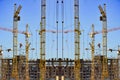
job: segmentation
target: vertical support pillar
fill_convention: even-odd
[[[45,52],[46,36],[46,0],[41,0],[41,17],[40,30],[40,80],[45,80],[46,72],[46,65]]]
[[[80,33],[81,35],[80,28],[79,15],[79,0],[74,0],[74,35],[75,43],[74,41],[75,45],[75,57],[74,62],[75,66],[74,64],[74,70],[75,80],[81,80],[80,73]]]

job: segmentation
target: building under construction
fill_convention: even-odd
[[[61,80],[75,80],[74,73],[74,60],[68,58],[64,59],[58,58],[60,59],[53,58],[52,59],[46,60],[46,75],[45,80],[56,80],[58,78]],[[86,60],[80,59],[81,65],[80,71],[79,71],[81,78],[81,80],[90,80],[91,76],[91,64],[92,64],[90,60]],[[40,78],[40,70],[39,66],[40,60],[38,59],[36,60],[30,60],[29,63],[29,74],[30,80],[39,80]],[[3,71],[2,76],[2,80],[12,80],[12,75],[11,77],[12,69],[12,59],[2,59],[2,73]],[[109,80],[119,79],[118,78],[118,59],[108,59],[107,62],[108,60],[108,64]],[[101,80],[102,68],[102,66],[103,56],[95,56],[95,80]],[[25,74],[24,76],[25,70],[25,56],[17,56],[19,77],[20,80],[25,80]],[[23,59],[20,59],[21,58]]]
[[[14,6],[13,25],[13,30],[0,27],[0,30],[3,30],[8,31],[13,33],[13,49],[9,49],[6,51],[13,51],[13,58],[3,58],[2,52],[3,52],[2,46],[0,46],[0,80],[120,80],[120,51],[119,47],[118,50],[109,49],[109,51],[118,51],[118,58],[108,58],[107,55],[108,48],[107,47],[107,33],[111,31],[118,30],[120,29],[120,28],[116,28],[108,30],[107,27],[107,18],[106,9],[106,5],[105,3],[103,8],[100,4],[98,7],[100,11],[100,20],[102,23],[102,31],[98,32],[94,31],[94,26],[92,23],[92,32],[88,35],[90,35],[91,41],[89,44],[90,45],[90,49],[85,49],[91,51],[91,59],[89,60],[81,59],[80,46],[80,42],[81,44],[80,38],[82,30],[80,29],[79,10],[79,0],[73,0],[74,2],[74,30],[69,30],[65,31],[64,28],[64,1],[66,0],[56,0],[56,29],[55,31],[46,29],[46,10],[47,3],[46,5],[46,0],[41,0],[41,18],[39,34],[40,38],[40,54],[39,52],[40,57],[39,59],[33,60],[29,59],[30,47],[31,43],[29,42],[30,34],[28,29],[29,27],[28,23],[26,26],[26,31],[19,31],[18,28],[18,23],[20,20],[20,15],[19,15],[22,8],[21,4],[17,9],[17,7],[16,3]],[[64,43],[63,38],[64,40],[64,33],[68,33],[73,31],[74,35],[74,59],[68,58],[70,57],[66,58],[63,57]],[[56,58],[52,58],[46,59],[46,32],[51,32],[56,33]],[[25,55],[18,55],[18,33],[26,35],[25,36]],[[95,55],[95,35],[102,33],[102,54],[100,55]],[[62,57],[59,57],[58,51],[59,47],[59,38],[58,40],[59,33],[61,33],[62,43]],[[62,30],[59,30],[59,24],[62,24]],[[61,16],[61,22],[59,19],[59,13]],[[23,44],[20,44],[19,48],[21,48]],[[59,11],[60,6],[58,5],[61,4],[61,8]],[[34,48],[30,50],[35,50]]]

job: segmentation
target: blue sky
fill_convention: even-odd
[[[18,7],[18,5],[22,5],[22,8],[20,13],[21,19],[21,20],[19,23],[19,30],[21,31],[25,31],[25,25],[28,24],[29,24],[30,29],[28,30],[33,34],[30,39],[31,44],[31,48],[33,47],[37,50],[33,51],[30,51],[30,58],[32,59],[39,58],[39,36],[37,31],[35,30],[39,30],[40,25],[41,8],[40,3],[41,5],[41,0],[0,0],[0,27],[3,27],[12,29],[13,23],[13,19],[14,3],[16,3]],[[81,40],[81,58],[88,59],[90,59],[90,51],[86,51],[83,49],[86,48],[90,48],[89,44],[90,40],[88,34],[91,30],[91,25],[94,24],[95,26],[95,30],[97,31],[101,31],[102,29],[102,21],[101,23],[99,19],[100,15],[100,12],[98,8],[98,5],[102,5],[105,3],[107,7],[106,6],[107,13],[108,29],[118,27],[120,27],[120,15],[119,17],[120,11],[119,7],[120,3],[120,0],[80,0],[79,4],[80,8],[80,20],[81,26],[80,24],[81,30],[84,30],[84,34],[82,31]],[[66,30],[73,30],[74,28],[74,22],[73,5],[73,0],[64,0],[64,23],[65,21],[64,28]],[[48,30],[55,30],[56,28],[56,9],[55,4],[56,6],[56,0],[46,0],[47,2],[47,21],[46,26]],[[67,33],[69,34],[64,34],[64,56],[65,58],[69,57],[70,58],[74,58],[74,33]],[[51,33],[47,33],[46,36],[46,57],[49,58],[56,57],[56,34]],[[5,50],[8,48],[12,48],[13,43],[12,40],[12,34],[11,32],[3,31],[0,30],[0,35],[1,33],[0,40],[0,45],[3,45],[3,49]],[[119,29],[118,31],[109,32],[108,35],[108,48],[111,48],[116,49],[120,42],[120,39],[118,35],[120,34],[120,33]],[[97,45],[98,43],[102,43],[102,34],[97,34],[95,40],[96,49],[97,49]],[[18,43],[22,43],[25,44],[25,37],[23,34],[19,34],[18,37]],[[58,53],[59,51],[59,57],[61,57],[62,48],[61,47],[61,33],[59,33],[59,48]],[[12,57],[12,52],[8,53],[9,52],[4,51],[4,57]],[[61,30],[61,15],[59,12],[59,30]],[[108,57],[116,57],[116,54],[114,54],[110,52],[108,52]],[[20,51],[22,52],[17,52],[23,54],[24,50]],[[100,53],[101,52],[97,50],[96,52]],[[59,4],[59,7],[61,7],[61,4]],[[23,50],[25,46],[26,45],[24,45]],[[61,10],[61,8],[58,9]],[[37,46],[36,44],[37,42]]]

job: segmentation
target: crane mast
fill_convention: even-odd
[[[91,68],[91,80],[95,80],[95,76],[94,78],[95,74],[94,73],[96,72],[94,71],[95,69],[94,65],[95,67],[94,60],[94,56],[95,50],[94,52],[95,48],[94,42],[95,40],[95,36],[94,29],[94,25],[92,23],[92,27],[91,40],[92,42],[90,46],[91,48],[92,59]]]
[[[26,41],[26,67],[25,65],[26,69],[25,68],[26,72],[26,80],[30,80],[29,75],[29,64],[27,63],[29,63],[28,59],[29,55],[29,46],[30,48],[29,38],[28,27],[28,23],[26,26],[26,31],[25,35]]]
[[[74,34],[75,42],[74,41],[75,45],[74,43],[75,47],[75,57],[74,64],[75,62],[74,69],[75,80],[81,80],[80,73],[80,40],[79,42],[80,38],[80,33],[81,35],[80,28],[79,15],[79,0],[74,0],[74,30],[75,30]]]
[[[13,63],[12,76],[14,78],[17,80],[19,80],[19,77],[17,67],[17,55],[18,51],[17,53],[18,49],[18,46],[17,48],[18,42],[17,43],[18,40],[18,32],[17,34],[18,28],[18,21],[20,21],[20,16],[17,14],[19,14],[22,7],[20,4],[19,6],[16,10],[16,3],[14,6],[14,10],[13,23]]]
[[[102,31],[102,39],[103,53],[103,62],[102,67],[103,65],[102,70],[102,75],[101,76],[102,80],[107,80],[108,78],[108,67],[107,63],[108,65],[107,60],[107,22],[106,9],[106,4],[104,4],[104,9],[100,6],[102,5],[99,5],[99,9],[101,13],[100,20],[101,22],[102,20],[102,27],[103,25],[102,29],[103,33]]]
[[[41,17],[40,30],[40,80],[45,80],[46,70],[46,66],[45,53],[45,49],[46,39],[45,41],[46,37],[46,31],[45,33],[46,29],[46,0],[41,0]]]

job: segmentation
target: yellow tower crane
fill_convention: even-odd
[[[74,70],[75,80],[81,80],[80,74],[81,76],[80,71],[81,66],[80,63],[80,33],[81,35],[80,28],[79,15],[79,0],[74,0],[74,29],[75,33],[74,31],[75,37],[74,35],[75,40],[74,44],[75,42],[75,57],[74,61],[75,65],[74,66]]]
[[[40,66],[39,64],[40,68],[40,80],[45,80],[46,72],[46,64],[45,53],[45,49],[46,39],[45,41],[46,37],[46,31],[45,33],[46,29],[46,0],[41,0],[41,16],[40,29]]]
[[[18,37],[18,32],[17,34],[18,28],[18,21],[20,21],[20,16],[17,14],[19,14],[22,7],[20,4],[19,6],[16,11],[16,3],[14,6],[15,9],[14,10],[13,23],[13,61],[12,72],[12,76],[15,80],[19,80],[19,77],[17,64],[17,60],[18,46],[17,48],[18,43],[17,45],[18,39],[17,41]]]
[[[28,76],[25,76],[26,80],[29,80],[29,69],[28,60],[29,48],[30,44],[29,43],[29,36],[32,34],[29,34],[28,29],[28,23],[26,26],[26,31],[22,31],[16,30],[18,31],[10,29],[4,27],[0,27],[0,31],[1,30],[12,32],[21,33],[19,34],[24,34],[26,38],[26,67],[25,65],[26,75]],[[16,56],[13,60],[17,60]],[[12,51],[10,49],[7,51]],[[33,50],[34,50],[34,48],[30,49]],[[13,65],[14,67],[15,69],[15,65]],[[23,44],[19,45],[22,46],[22,45]],[[5,75],[5,70],[4,73]],[[21,59],[20,58],[20,60],[21,60]],[[17,65],[17,62],[16,63]],[[15,76],[15,73],[14,74]],[[13,77],[13,74],[12,75]]]
[[[30,34],[28,32],[28,23],[26,26],[25,39],[26,37],[26,61],[25,72],[26,70],[25,80],[30,80],[29,75],[29,63],[28,65],[29,61],[28,59],[29,55],[29,46],[30,48],[29,38]]]
[[[92,58],[91,69],[91,80],[95,80],[95,73],[94,75],[95,71],[93,70],[95,70],[94,57],[95,49],[94,40],[95,42],[95,38],[94,35],[95,37],[94,26],[92,23],[92,33],[90,35],[92,42],[90,45],[91,49]]]
[[[94,31],[94,25],[92,25],[92,33],[90,33],[92,39],[92,44],[90,44],[91,45],[91,49],[90,49],[92,54],[92,61],[93,61],[94,57],[93,53],[94,53],[95,47],[93,46],[92,45],[94,45],[94,42],[95,42],[94,38],[96,34],[100,34],[102,33],[105,32],[102,30],[102,31]],[[107,29],[107,31],[106,32],[108,33],[109,32],[120,30],[120,27],[112,28],[111,29]],[[120,56],[119,56],[120,55],[120,49],[118,48],[118,50],[109,49],[109,51],[113,52],[112,51],[118,51],[118,59],[120,60]],[[94,72],[94,70],[91,71],[91,75],[92,75],[91,78],[92,78],[93,75],[95,77],[95,73],[93,73]],[[94,63],[91,66],[93,70],[95,67],[93,66]],[[117,72],[114,71],[116,76],[117,75]],[[115,77],[115,80],[118,80],[117,77]],[[85,49],[88,50],[88,48]],[[90,79],[93,80],[93,79]],[[120,73],[120,72],[119,72]],[[93,74],[94,74],[94,75]],[[119,75],[118,75],[119,76]]]
[[[103,30],[102,37],[103,40],[102,41],[103,51],[102,49],[103,53],[103,58],[102,67],[102,71],[101,80],[107,80],[108,78],[108,68],[107,55],[107,22],[106,9],[106,4],[104,4],[104,9],[103,9],[100,4],[99,7],[98,7],[100,11],[101,15],[100,18],[100,22],[101,20],[103,25],[102,30]]]

